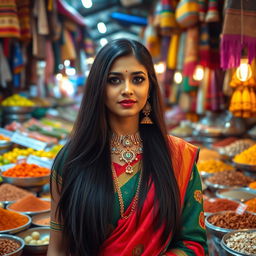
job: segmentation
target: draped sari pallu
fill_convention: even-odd
[[[144,203],[138,225],[136,225],[136,211],[127,219],[119,219],[116,227],[111,234],[105,241],[100,251],[100,256],[137,256],[141,255],[146,256],[157,256],[163,253],[167,255],[181,255],[179,254],[172,253],[170,254],[165,252],[172,239],[171,233],[168,240],[163,243],[161,239],[162,233],[163,235],[164,226],[154,231],[154,222],[153,218],[154,204],[154,197],[155,189],[153,184],[149,190],[147,197]],[[171,150],[173,167],[180,191],[181,205],[183,208],[184,198],[186,193],[186,189],[190,178],[193,166],[198,154],[198,149],[194,146],[174,137],[170,136],[169,138],[169,142]],[[128,215],[131,210],[132,202],[131,202],[124,215]],[[191,248],[194,246],[192,241],[186,241]]]

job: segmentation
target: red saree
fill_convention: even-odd
[[[134,213],[127,219],[119,219],[116,227],[108,239],[104,243],[100,251],[100,256],[137,256],[141,255],[146,256],[156,256],[164,253],[171,239],[171,234],[168,240],[163,242],[161,238],[163,231],[163,227],[155,231],[153,227],[154,186],[152,185],[145,200],[138,226],[136,226],[136,214]],[[184,200],[188,183],[190,179],[192,170],[193,167],[198,154],[198,149],[194,146],[180,139],[170,136],[169,141],[170,149],[172,157],[172,162],[176,178],[180,189],[181,205],[183,207]],[[131,209],[132,202],[125,212],[125,215],[128,215]]]

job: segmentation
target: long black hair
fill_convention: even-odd
[[[143,144],[143,169],[142,184],[139,197],[137,215],[138,219],[148,191],[153,182],[155,186],[155,230],[164,224],[163,244],[171,232],[175,235],[179,231],[180,217],[180,196],[172,165],[170,148],[168,142],[167,133],[164,121],[160,90],[157,81],[151,56],[147,49],[140,43],[132,40],[122,39],[117,39],[104,46],[96,56],[87,80],[84,94],[77,119],[69,142],[65,148],[67,156],[63,170],[56,170],[62,172],[62,183],[58,208],[59,217],[63,222],[64,226],[63,235],[67,252],[78,256],[97,255],[102,244],[109,234],[109,226],[113,210],[114,192],[111,168],[110,138],[111,132],[106,113],[106,107],[104,103],[105,91],[109,72],[115,60],[120,57],[133,55],[147,70],[150,83],[150,94],[149,101],[152,107],[151,115],[152,125],[140,124],[139,129]]]

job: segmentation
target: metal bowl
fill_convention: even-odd
[[[35,231],[40,233],[40,238],[42,238],[42,239],[48,236],[49,238],[50,234],[50,228],[48,227],[35,227],[37,228],[32,228],[22,232],[21,232],[16,235],[24,240],[26,236],[31,235],[32,232],[36,232]],[[44,245],[29,245],[25,244],[24,251],[26,254],[27,255],[34,255],[41,254],[39,255],[46,254],[48,248],[48,244]]]
[[[221,185],[221,184],[212,183],[207,179],[203,182],[205,182],[205,184],[210,190],[215,191],[219,190],[220,189],[224,189],[237,188],[237,186],[232,187],[230,186]]]
[[[2,174],[3,181],[10,184],[22,187],[31,187],[42,186],[48,183],[49,183],[50,178],[50,174],[46,176],[34,177],[28,177],[24,178],[20,177],[10,177],[4,176],[4,171]]]
[[[26,214],[27,215],[32,216],[43,213],[47,213],[50,212],[50,206],[49,209],[40,211],[33,211],[23,212],[12,209],[9,207],[14,203],[11,203],[7,205],[6,208],[7,210],[14,211],[20,213]],[[39,198],[44,201],[50,202],[50,199],[44,198]]]
[[[252,165],[246,164],[238,163],[233,160],[232,163],[236,168],[244,171],[251,172],[256,172],[256,165]]]
[[[36,222],[39,220],[50,217],[50,212],[46,213],[44,213],[36,215],[32,217],[32,224],[36,226],[43,227],[48,227],[51,225],[49,224],[50,225],[45,225],[37,224]]]
[[[2,106],[3,112],[3,114],[19,114],[28,113],[32,113],[32,112],[35,108],[35,106]]]
[[[25,245],[24,240],[16,236],[5,234],[0,234],[0,239],[6,239],[11,240],[19,244],[21,246],[18,249],[10,253],[3,255],[6,256],[21,256],[23,251],[23,249]]]
[[[242,187],[244,188],[233,188],[229,189],[219,190],[216,192],[216,196],[219,198],[225,198],[231,200],[237,201],[244,202],[251,199],[256,197],[256,192],[255,190],[253,190],[247,187]]]
[[[204,179],[206,179],[212,176],[214,174],[212,173],[211,173],[203,171],[199,171],[200,176]]]
[[[254,229],[243,229],[241,230],[236,230],[228,233],[223,236],[221,242],[221,246],[224,250],[226,255],[228,256],[232,255],[233,256],[251,256],[256,255],[256,254],[249,254],[240,252],[230,248],[231,247],[228,247],[226,243],[227,239],[231,237],[234,234],[239,232],[242,233],[247,233],[256,232],[256,230]]]
[[[29,216],[25,214],[19,213],[21,215],[26,216],[28,220],[27,223],[26,223],[23,225],[12,229],[6,230],[4,230],[0,231],[0,234],[4,234],[6,233],[10,234],[14,234],[26,229],[31,225],[31,217],[29,217]]]
[[[223,236],[229,232],[233,231],[232,229],[228,229],[219,227],[214,225],[209,222],[209,218],[214,215],[225,213],[227,211],[223,211],[221,212],[213,213],[208,215],[205,219],[206,230],[212,235],[217,238],[222,239]]]

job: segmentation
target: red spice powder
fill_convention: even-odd
[[[9,208],[17,211],[26,212],[34,212],[38,211],[49,210],[50,208],[50,202],[44,201],[38,198],[33,195],[28,195],[12,204]]]
[[[232,210],[236,210],[239,204],[238,203],[227,199],[215,198],[216,199],[212,199],[204,200],[204,211],[206,212],[213,213],[221,211]]]

